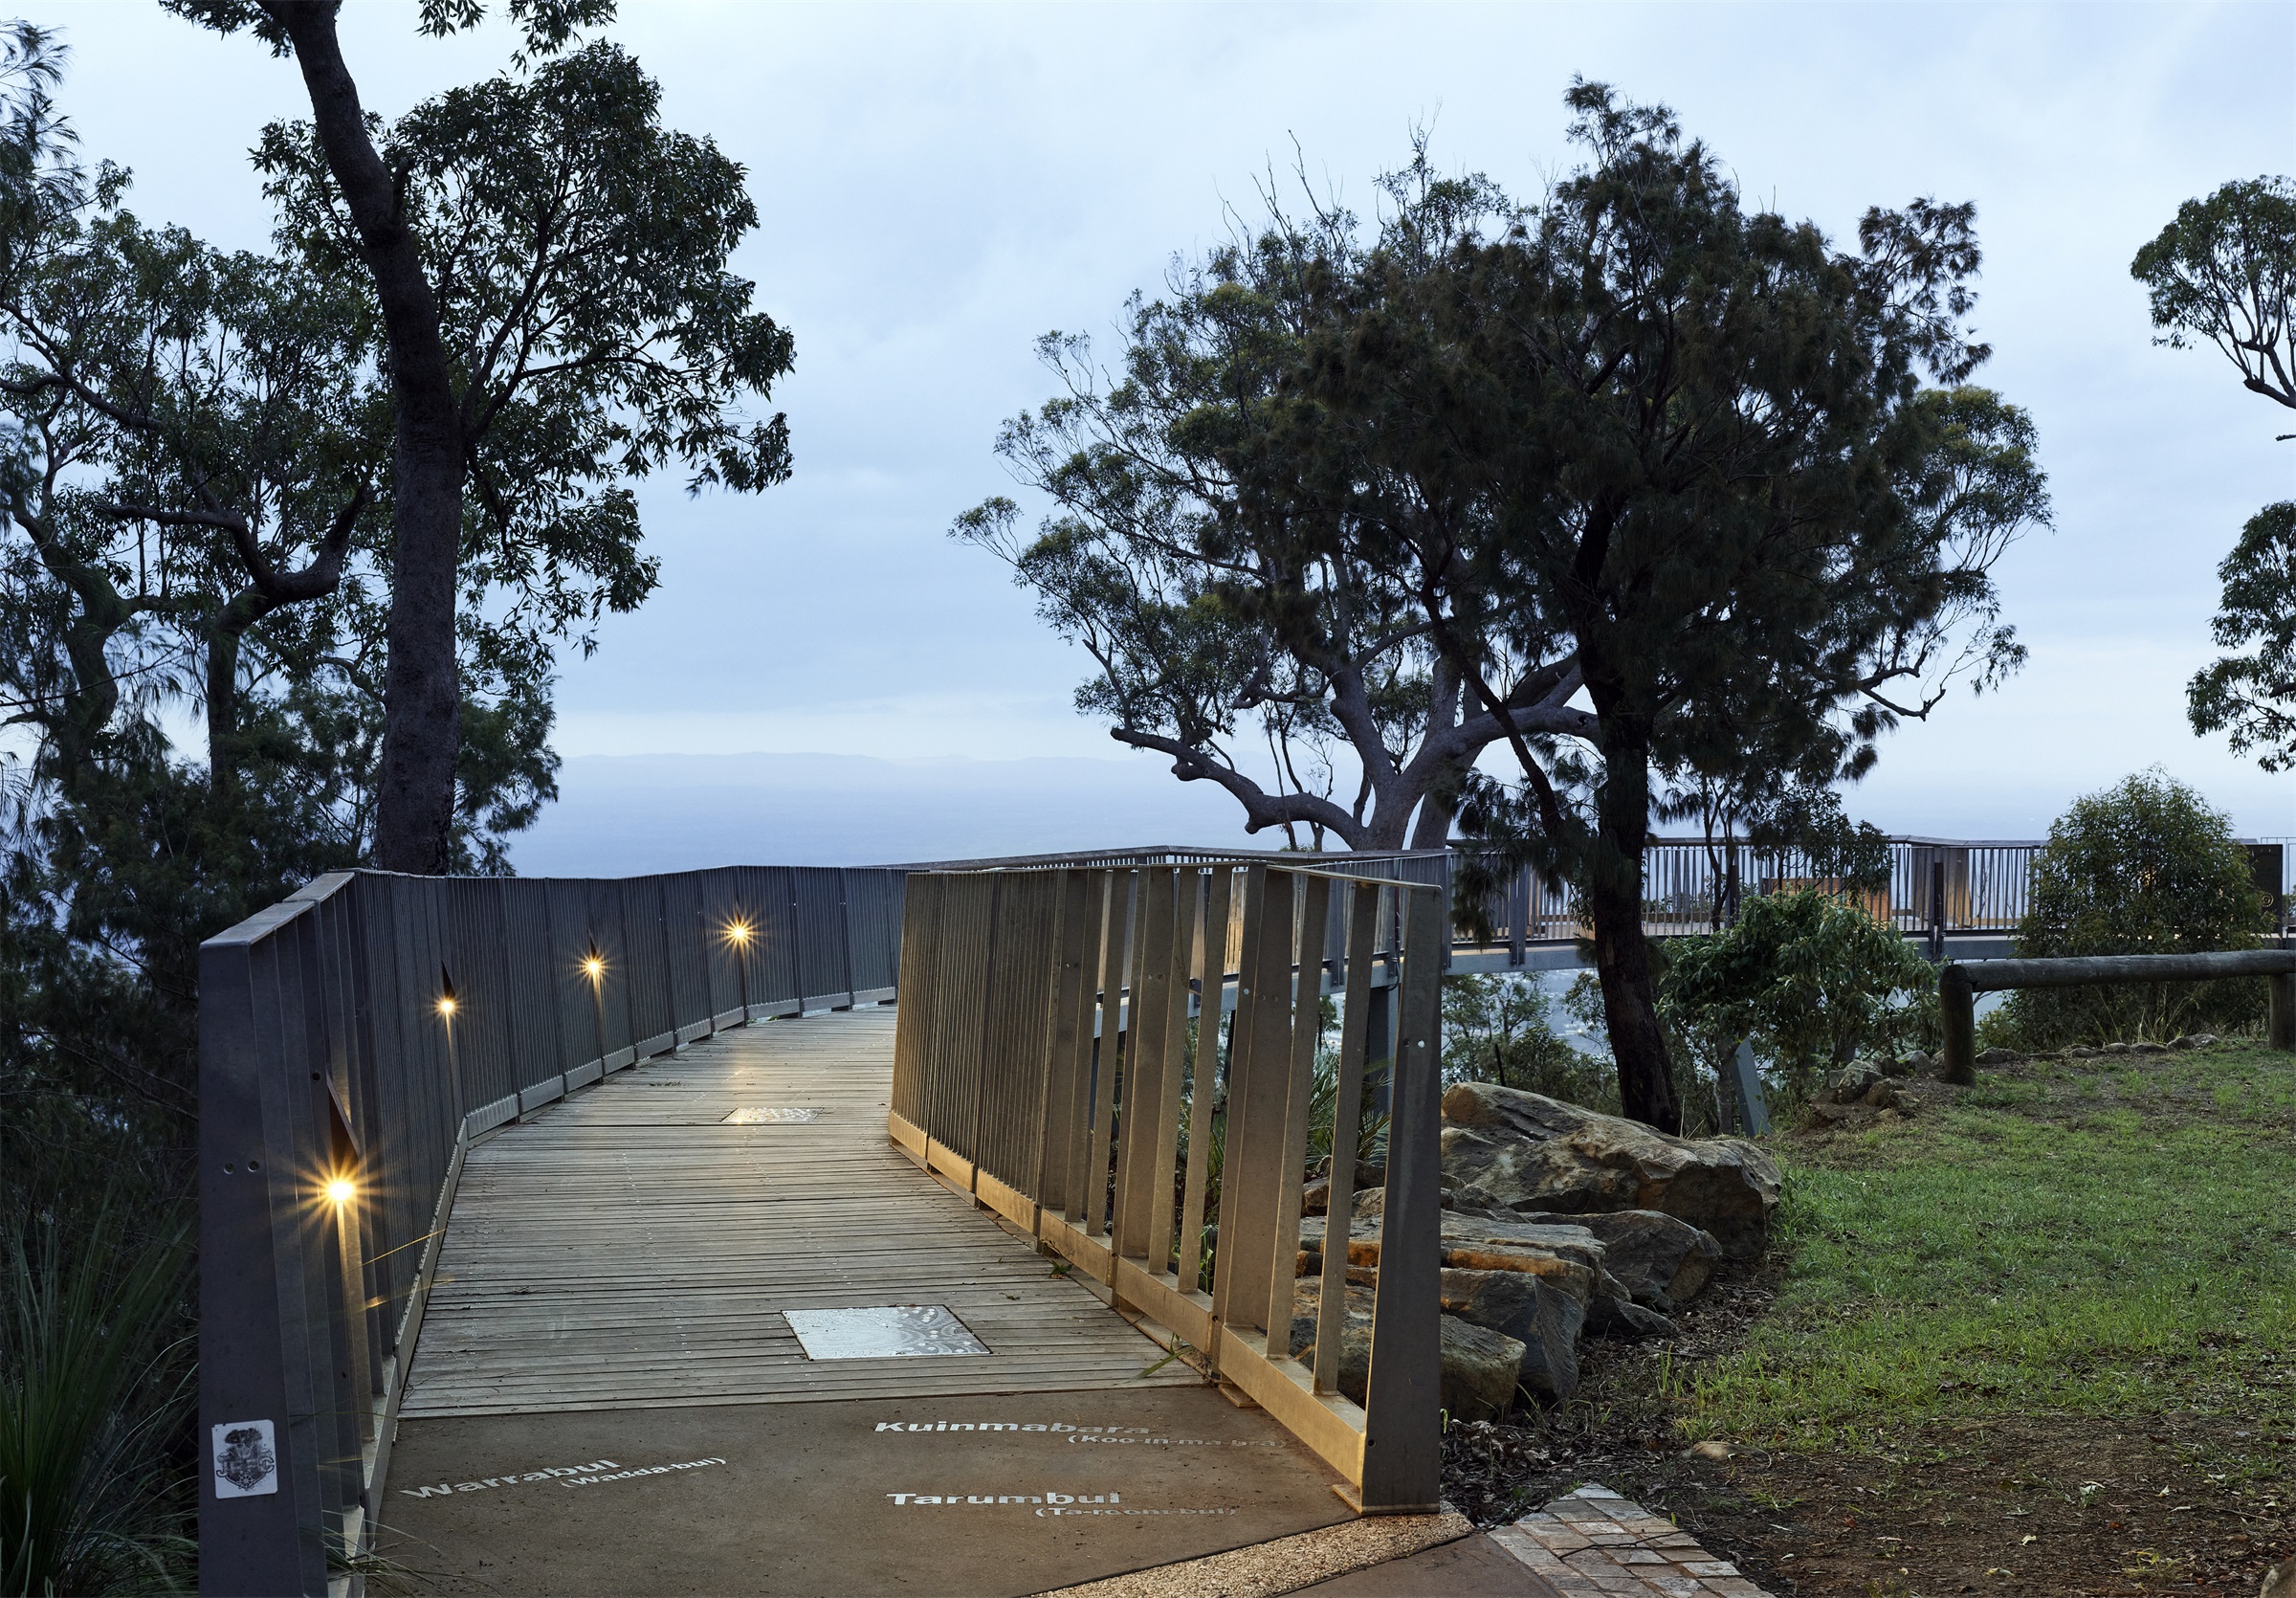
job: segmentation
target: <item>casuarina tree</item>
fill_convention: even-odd
[[[457,625],[475,589],[509,579],[549,625],[575,627],[603,610],[634,607],[655,583],[629,480],[676,463],[689,482],[754,492],[786,477],[790,458],[784,418],[749,419],[740,408],[790,370],[793,344],[728,266],[731,252],[758,223],[742,169],[710,143],[660,125],[657,87],[623,51],[578,35],[611,17],[609,0],[511,0],[523,45],[510,73],[430,100],[387,126],[366,113],[337,33],[338,0],[164,0],[169,9],[221,33],[250,32],[299,66],[313,118],[268,128],[257,155],[284,216],[280,237],[324,275],[346,274],[368,287],[380,324],[393,415],[386,499],[392,536],[384,740],[373,862],[387,869],[435,874],[451,866],[462,710]],[[481,21],[479,0],[423,0],[421,30],[445,36]]]
[[[1854,249],[1838,249],[1817,226],[1746,209],[1713,155],[1662,108],[1632,106],[1601,85],[1578,83],[1567,97],[1587,160],[1499,238],[1466,237],[1395,306],[1333,327],[1315,360],[1315,388],[1332,407],[1416,421],[1385,432],[1386,446],[1440,461],[1454,548],[1420,565],[1466,571],[1448,595],[1424,594],[1431,637],[1486,710],[1504,704],[1507,687],[1485,669],[1496,635],[1518,671],[1564,665],[1584,686],[1590,722],[1567,743],[1512,730],[1512,784],[1470,778],[1465,819],[1502,856],[1574,881],[1587,915],[1625,1113],[1669,1130],[1680,1121],[1643,929],[1643,854],[1651,827],[1654,771],[1700,770],[1743,780],[1756,756],[1800,777],[1863,771],[1877,737],[1903,717],[1929,715],[1954,677],[1989,683],[2022,658],[1988,573],[2004,545],[2048,513],[2027,418],[1966,378],[1987,353],[1964,329],[1978,255],[1971,207],[1922,202],[1864,216]]]

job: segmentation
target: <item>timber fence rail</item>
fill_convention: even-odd
[[[2296,948],[2271,948],[2241,951],[2018,959],[1948,964],[1938,972],[1945,1080],[1966,1085],[1976,1080],[1975,995],[1980,992],[2054,988],[2219,980],[2246,977],[2268,978],[2267,1046],[2296,1052]]]
[[[383,1483],[393,1418],[463,1157],[475,1139],[612,1072],[746,1019],[868,1003],[894,996],[904,874],[884,869],[727,868],[626,879],[424,878],[365,872],[330,875],[202,945],[200,975],[200,1590],[233,1595],[327,1592],[330,1566],[362,1550]]]
[[[1362,862],[1375,877],[1259,859],[920,874],[908,881],[890,1133],[921,1165],[1069,1260],[1114,1299],[1199,1352],[1204,1367],[1264,1408],[1341,1474],[1363,1512],[1427,1512],[1439,1500],[1439,1251],[1440,977],[1449,942],[1443,889],[1435,884],[1382,879],[1394,862]],[[1352,1193],[1366,1079],[1385,1070],[1389,1079],[1384,1214],[1362,1403],[1339,1392],[1348,1257],[1345,1204],[1316,1288],[1313,1365],[1292,1358],[1303,1179],[1327,991],[1341,998],[1332,1078],[1332,1192]]]

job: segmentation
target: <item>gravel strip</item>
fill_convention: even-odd
[[[1447,1509],[1437,1515],[1367,1517],[1297,1535],[1202,1558],[1146,1569],[1040,1594],[1038,1598],[1277,1598],[1339,1575],[1414,1554],[1466,1537],[1476,1529],[1468,1518]]]

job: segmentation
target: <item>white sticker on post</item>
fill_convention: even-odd
[[[219,1424],[210,1428],[215,1492],[219,1498],[272,1495],[279,1490],[273,1421],[262,1419]]]

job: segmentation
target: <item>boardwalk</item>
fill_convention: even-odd
[[[482,1143],[467,1161],[401,1413],[406,1419],[595,1409],[1133,1388],[1199,1381],[1177,1362],[1144,1377],[1161,1352],[1076,1281],[1056,1277],[1033,1247],[917,1169],[886,1138],[894,1018],[891,1010],[740,1028],[615,1076]],[[907,1304],[945,1305],[989,1353],[818,1361],[806,1357],[784,1311]],[[728,1121],[740,1111],[819,1111],[812,1121]]]
[[[899,1154],[885,1132],[894,1018],[874,1010],[737,1029],[612,1077],[488,1139],[468,1157],[413,1362],[383,1499],[378,1546],[437,1591],[495,1594],[1024,1594],[1346,1522],[1330,1469],[1259,1409],[1239,1409],[1023,1240]],[[987,1352],[883,1358],[808,1358],[786,1318],[806,1311],[893,1305],[944,1305]],[[819,1112],[813,1119],[730,1120],[740,1111]]]

